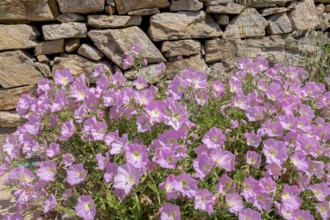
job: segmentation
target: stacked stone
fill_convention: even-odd
[[[321,52],[320,46],[329,42],[330,0],[197,0],[52,0],[11,0],[9,1],[0,1],[0,127],[16,127],[21,121],[14,110],[19,96],[23,93],[35,94],[38,81],[46,77],[51,78],[55,70],[69,68],[76,77],[83,72],[90,76],[97,64],[104,64],[106,70],[111,73],[121,69],[129,80],[153,71],[158,63],[165,62],[167,67],[166,75],[171,79],[186,67],[206,72],[211,76],[226,80],[239,57],[254,57],[261,55],[273,61],[299,66],[303,60],[303,56],[311,56],[316,60],[320,58]],[[122,55],[136,43],[140,43],[144,48],[142,55],[151,65],[138,71],[123,68]],[[149,83],[157,82],[157,77],[149,77]],[[311,35],[309,30],[316,30]]]

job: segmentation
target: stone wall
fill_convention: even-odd
[[[55,69],[68,68],[76,75],[82,73],[91,74],[94,67],[100,63],[104,64],[106,69],[111,72],[122,70],[127,78],[131,79],[153,68],[160,62],[165,62],[167,67],[166,75],[170,78],[186,68],[193,68],[207,72],[210,76],[226,80],[239,57],[254,57],[261,55],[275,62],[301,66],[307,57],[315,62],[321,57],[321,46],[329,41],[330,0],[164,0],[0,0],[0,127],[15,127],[21,122],[15,111],[16,102],[22,93],[34,94],[36,89],[35,84],[44,77],[51,77]],[[129,50],[136,43],[141,43],[144,49],[143,55],[151,66],[139,71],[125,70],[122,65],[122,57],[124,52]]]

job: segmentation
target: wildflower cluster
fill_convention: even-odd
[[[89,84],[84,73],[75,79],[68,70],[57,71],[53,81],[46,79],[40,82],[37,89],[38,97],[23,95],[17,105],[17,112],[28,121],[9,137],[3,147],[0,175],[8,173],[7,185],[15,188],[17,214],[7,215],[3,219],[23,219],[23,213],[40,210],[44,218],[54,218],[66,215],[80,217],[86,220],[93,219],[208,219],[260,219],[330,219],[329,201],[330,189],[329,157],[330,125],[330,96],[323,84],[311,82],[304,83],[299,79],[305,70],[293,67],[285,67],[278,64],[270,68],[267,59],[259,57],[254,60],[246,58],[239,61],[233,75],[227,86],[219,81],[208,82],[206,74],[188,68],[170,82],[164,81],[164,87],[156,87],[148,84],[143,76],[129,83],[120,71],[112,75],[104,72],[102,66],[98,67],[93,74],[94,84]],[[124,60],[126,67],[134,65],[134,57],[126,54]],[[161,75],[165,70],[162,63],[158,68]],[[139,54],[140,48],[136,45],[132,52]]]

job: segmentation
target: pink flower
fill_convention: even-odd
[[[139,183],[140,174],[139,170],[129,163],[126,163],[118,168],[118,172],[117,174],[114,178],[114,188],[116,189],[120,189],[124,190],[124,191],[127,196],[134,186],[135,185]]]
[[[233,154],[229,151],[222,151],[216,150],[211,153],[211,158],[212,158],[214,162],[217,167],[222,168],[229,172],[234,171],[235,169],[235,155]]]
[[[73,77],[71,71],[69,69],[65,69],[63,70],[59,70],[55,71],[54,79],[57,85],[58,84],[64,86],[65,86],[73,81]]]
[[[96,212],[96,206],[91,196],[81,196],[78,198],[78,202],[75,208],[76,214],[78,216],[84,219],[85,220],[92,220],[95,218]]]
[[[242,199],[240,195],[236,193],[231,193],[226,196],[226,203],[229,208],[229,211],[232,213],[239,213],[244,207]]]
[[[281,141],[277,141],[273,139],[269,139],[265,141],[264,142],[263,152],[266,157],[266,163],[274,163],[278,165],[280,165],[286,161],[288,156],[287,155],[287,150],[285,142]]]
[[[239,220],[262,220],[261,215],[260,213],[249,208],[242,210],[239,214]]]
[[[214,127],[213,127],[203,136],[202,141],[208,148],[217,149],[221,149],[223,145],[226,140],[226,138],[222,132],[222,130],[218,128]]]
[[[161,208],[160,213],[161,211],[161,220],[179,220],[181,219],[180,215],[180,210],[179,206],[173,205],[169,203],[165,203]]]
[[[72,119],[69,119],[71,120],[65,122],[61,127],[61,135],[59,139],[59,140],[64,141],[68,140],[76,131],[75,128],[75,126]]]
[[[37,172],[37,176],[42,180],[47,181],[55,181],[56,174],[57,164],[56,162],[48,161],[44,161],[40,163],[39,162],[39,167],[40,167]]]
[[[44,212],[46,213],[50,211],[56,207],[57,203],[57,201],[54,195],[52,194],[50,194],[48,198],[48,199],[45,200],[44,207]]]
[[[67,182],[71,185],[76,185],[84,181],[86,177],[86,170],[84,168],[82,163],[75,165],[71,165],[67,170]]]
[[[204,190],[200,190],[195,196],[194,208],[206,211],[210,215],[214,212],[213,208],[215,201],[213,194],[208,191],[207,189],[202,189]]]

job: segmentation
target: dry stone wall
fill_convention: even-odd
[[[239,57],[255,57],[259,55],[266,57],[271,61],[300,66],[306,57],[316,62],[321,58],[321,46],[329,42],[330,0],[186,0],[18,0],[0,0],[0,127],[16,127],[21,121],[15,112],[16,103],[21,93],[35,94],[37,82],[46,77],[51,78],[56,69],[70,68],[75,76],[83,72],[89,75],[98,64],[102,63],[108,72],[123,71],[128,80],[153,71],[158,63],[166,62],[168,78],[172,78],[186,68],[192,68],[207,72],[210,77],[226,80]],[[139,43],[144,47],[143,55],[150,65],[138,71],[123,68],[122,61],[123,53],[131,48],[135,43]],[[151,76],[148,81],[152,83],[158,80],[156,76]]]

